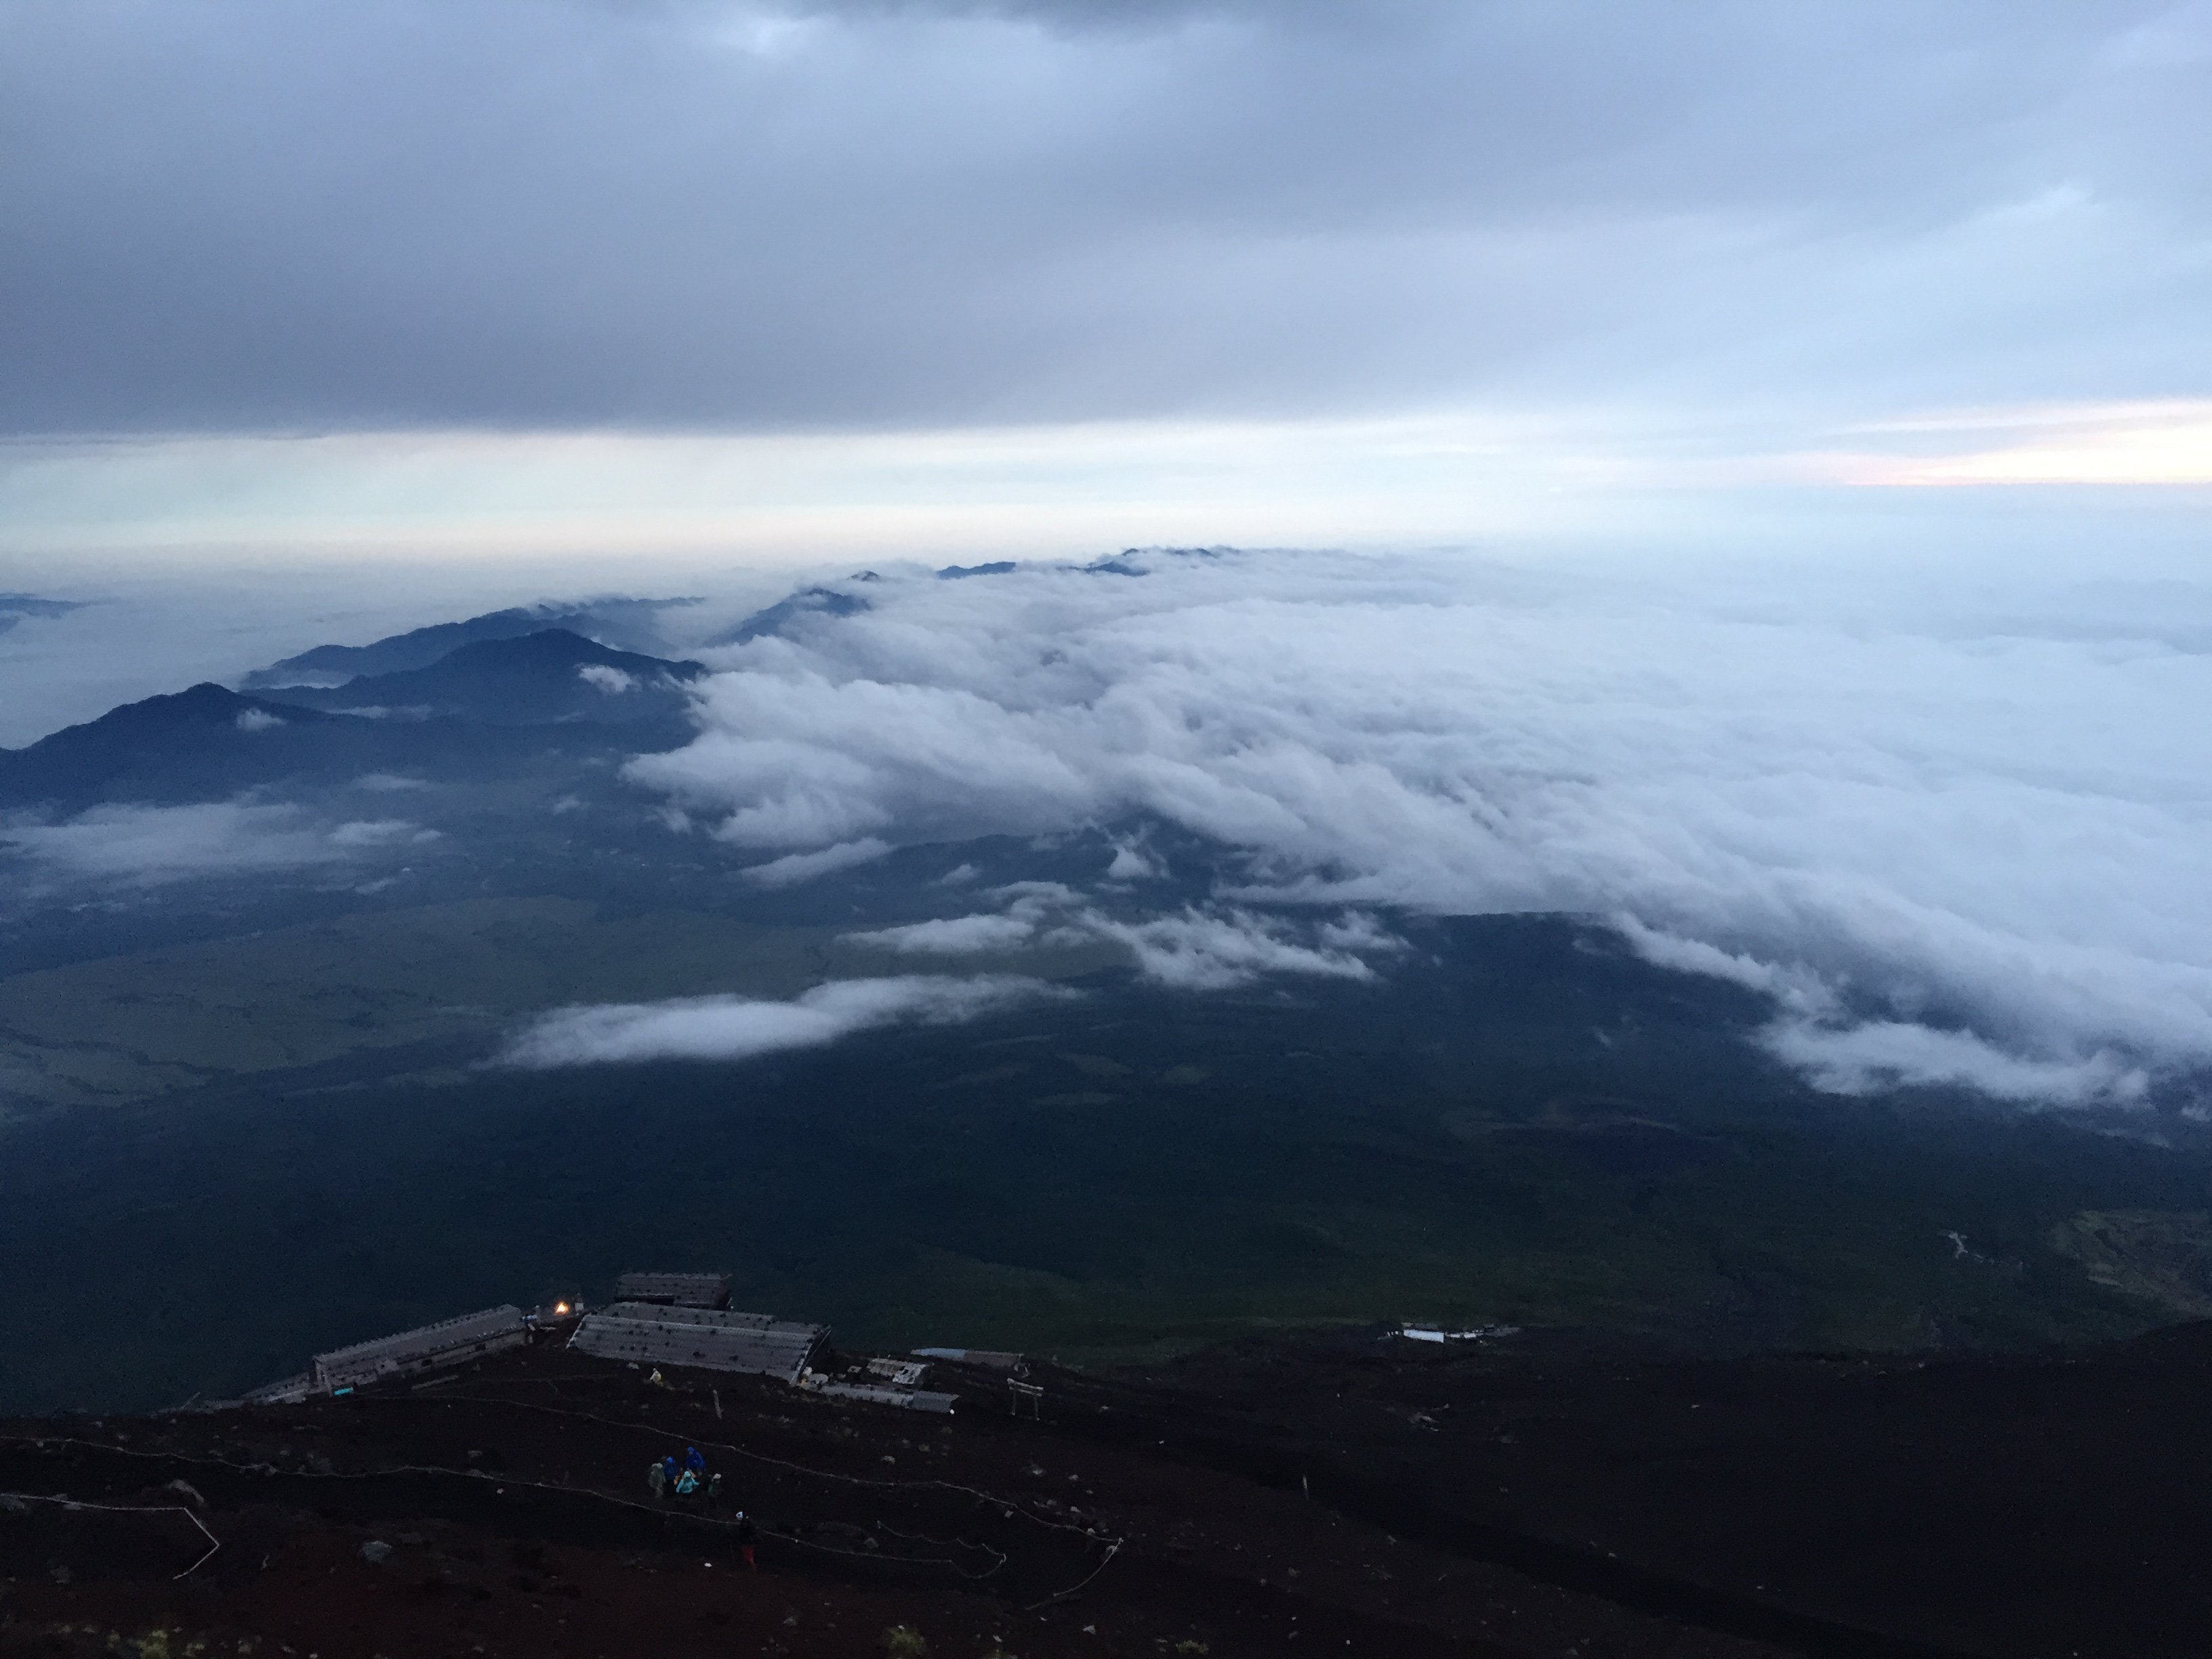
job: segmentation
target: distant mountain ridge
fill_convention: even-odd
[[[56,618],[85,607],[82,602],[51,599],[37,595],[12,592],[0,593],[0,634],[5,634],[22,621],[29,617]]]
[[[318,646],[246,675],[239,688],[247,691],[302,686],[333,687],[353,678],[427,668],[467,644],[522,637],[550,629],[564,629],[621,649],[659,643],[651,619],[660,608],[696,603],[689,599],[663,600],[624,599],[574,606],[541,605],[508,608],[459,621],[429,625],[356,647],[332,644]]]
[[[758,637],[780,635],[787,626],[807,616],[822,615],[840,618],[864,613],[872,608],[866,598],[819,586],[805,588],[745,617],[702,642],[710,647],[746,643]]]
[[[440,716],[506,726],[582,721],[624,724],[680,712],[685,702],[684,686],[708,672],[703,665],[611,649],[567,629],[539,629],[522,636],[465,643],[426,667],[360,676],[337,688],[294,686],[268,691],[268,699],[281,706],[416,719]]]
[[[293,688],[256,696],[209,683],[118,707],[94,720],[58,731],[18,750],[0,750],[0,805],[81,805],[119,800],[175,801],[214,799],[302,775],[339,775],[385,769],[475,769],[512,750],[523,734],[550,726],[594,732],[632,751],[679,743],[690,734],[686,687],[707,672],[702,665],[613,650],[564,629],[540,629],[526,636],[465,644],[425,669],[361,678],[339,689]]]
[[[222,794],[274,771],[293,771],[346,745],[332,737],[345,727],[372,725],[244,696],[214,683],[201,683],[181,691],[118,706],[92,721],[61,729],[20,750],[0,750],[0,804],[19,805],[39,801],[81,803],[102,799],[116,785],[129,782],[134,795],[173,796],[182,784],[193,794]]]

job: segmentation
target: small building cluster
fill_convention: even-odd
[[[928,1365],[911,1360],[874,1358],[850,1370],[842,1380],[811,1372],[799,1385],[830,1397],[860,1400],[902,1408],[951,1413],[957,1395],[920,1388],[928,1374]]]
[[[526,1342],[533,1328],[575,1318],[567,1346],[578,1352],[641,1367],[665,1365],[768,1376],[822,1395],[936,1413],[951,1413],[957,1396],[921,1388],[929,1367],[919,1359],[873,1359],[836,1376],[813,1368],[830,1328],[728,1308],[729,1275],[637,1272],[621,1274],[615,1304],[589,1313],[566,1303],[531,1316],[507,1304],[317,1355],[310,1370],[252,1391],[245,1399],[255,1404],[296,1403],[316,1395],[344,1395],[356,1388],[464,1363]],[[922,1358],[969,1357],[981,1364],[1014,1363],[1018,1357],[952,1350],[923,1350]]]

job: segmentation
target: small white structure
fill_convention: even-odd
[[[911,1351],[917,1358],[945,1361],[1018,1372],[1024,1369],[1023,1356],[1018,1352],[948,1347],[922,1347]]]
[[[952,1394],[903,1388],[887,1383],[808,1380],[799,1385],[825,1397],[862,1401],[898,1408],[952,1414],[957,1396]]]

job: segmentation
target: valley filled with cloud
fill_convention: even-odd
[[[1221,552],[1126,555],[1113,571],[1044,567],[955,583],[911,576],[848,585],[865,611],[801,614],[778,635],[726,650],[699,690],[699,736],[626,771],[736,855],[838,856],[984,835],[1056,835],[1131,817],[1161,819],[1234,851],[1223,892],[1276,903],[1401,906],[1437,914],[1556,910],[1605,919],[1656,962],[1741,980],[1777,998],[1776,1050],[1840,1091],[1895,1080],[1957,1082],[2014,1099],[2130,1103],[2212,1060],[2212,844],[2206,734],[2164,715],[2212,691],[2212,657],[2154,638],[2081,636],[2080,617],[1915,615],[1909,599],[1874,617],[1796,613],[1779,586],[1635,587],[1522,578],[1462,560]],[[931,923],[992,941],[1007,922]]]

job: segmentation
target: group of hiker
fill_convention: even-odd
[[[708,1474],[703,1456],[696,1447],[690,1447],[681,1461],[672,1454],[650,1466],[647,1484],[656,1499],[697,1500],[703,1498],[711,1506],[719,1504],[722,1478],[719,1473]]]
[[[688,1447],[683,1459],[671,1455],[650,1465],[647,1477],[649,1489],[656,1500],[665,1502],[672,1500],[686,1504],[702,1504],[711,1510],[720,1510],[723,1479],[720,1472],[708,1472],[703,1455],[696,1447]],[[740,1553],[745,1567],[757,1570],[754,1526],[743,1510],[735,1514]]]

